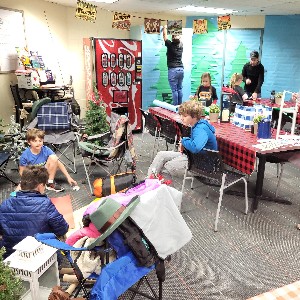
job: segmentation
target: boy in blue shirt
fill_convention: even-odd
[[[179,143],[178,152],[172,151],[162,151],[158,152],[148,170],[148,177],[150,177],[153,172],[159,174],[164,167],[170,174],[177,175],[183,173],[188,158],[183,153],[184,148],[193,153],[198,153],[204,148],[212,150],[217,150],[217,142],[215,134],[215,129],[207,120],[201,119],[202,110],[203,108],[200,101],[190,100],[180,105],[179,109],[179,113],[183,125],[191,127],[191,133],[190,137],[183,137]]]
[[[24,150],[20,158],[19,166],[19,170],[21,177],[25,167],[30,165],[37,166],[44,166],[48,171],[49,177],[48,182],[46,185],[46,190],[52,190],[56,192],[62,191],[65,189],[55,184],[54,180],[57,169],[59,168],[66,177],[68,182],[72,186],[77,186],[77,182],[71,177],[65,167],[58,159],[55,153],[48,147],[43,144],[45,132],[39,129],[34,128],[28,130],[26,134],[27,143],[31,146]]]

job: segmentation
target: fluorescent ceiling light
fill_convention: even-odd
[[[185,6],[187,7],[178,8],[177,10],[189,11],[194,12],[204,13],[219,14],[230,14],[239,11],[229,9],[219,8],[205,7],[189,6]]]
[[[91,0],[90,2],[105,3],[113,3],[119,1],[117,0]]]

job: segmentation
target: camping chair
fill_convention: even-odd
[[[154,154],[156,150],[158,145],[157,146],[159,136],[160,128],[160,124],[156,116],[153,115],[147,111],[144,110],[140,108],[143,118],[143,125],[142,142],[143,140],[145,131],[147,130],[153,137],[154,135],[154,142],[152,154],[151,159],[152,160],[154,156]]]
[[[70,103],[62,102],[50,102],[51,98],[45,98],[36,101],[32,108],[31,118],[32,120],[27,129],[36,127],[45,131],[44,143],[50,147],[56,154],[58,158],[64,165],[68,169],[74,173],[77,173],[76,164],[76,147],[77,137],[76,133],[78,126],[78,121],[76,117],[72,112]]]
[[[111,117],[111,132],[88,137],[86,141],[79,141],[78,145],[81,150],[83,164],[91,194],[93,194],[93,190],[90,181],[90,177],[96,166],[100,167],[106,174],[108,176],[117,174],[121,169],[123,161],[125,164],[125,172],[130,167],[132,172],[135,172],[136,166],[136,156],[133,144],[133,138],[128,117],[124,115],[121,116],[112,112]],[[89,163],[86,167],[85,158],[89,159]],[[97,142],[103,146],[99,146],[96,142]],[[118,121],[114,122],[115,118]],[[112,166],[109,166],[110,162]]]
[[[129,220],[129,216],[139,203],[140,201],[139,197],[133,197],[128,204],[124,206],[111,199],[107,199],[103,201],[100,207],[89,215],[89,220],[102,234],[97,238],[92,239],[86,246],[80,247],[73,247],[57,239],[55,235],[51,233],[38,234],[34,237],[39,241],[45,244],[61,250],[66,257],[74,272],[75,278],[78,284],[74,291],[74,298],[82,291],[86,299],[115,299],[129,289],[133,285],[138,282],[137,286],[131,290],[135,293],[131,299],[133,299],[137,293],[149,299],[162,299],[162,283],[165,279],[165,275],[164,260],[153,256],[149,256],[152,245],[142,233],[138,227],[127,227],[134,222]],[[149,295],[139,290],[142,282],[140,280],[145,281],[151,286],[146,276],[150,272],[156,268],[159,281],[159,297],[152,288],[150,289],[153,295]],[[100,260],[93,261],[100,264],[102,270],[97,269],[97,273],[90,273],[96,268],[93,266],[83,275],[82,269],[85,269],[87,263],[84,259],[80,260],[81,251],[93,251],[94,256],[99,254]],[[135,255],[131,249],[134,237],[134,245],[139,245],[143,246],[133,249],[145,249]],[[108,264],[108,254],[114,250],[117,258]],[[89,292],[86,282],[90,283],[94,279],[95,284]],[[134,234],[127,235],[129,229],[134,231]],[[118,231],[126,221],[127,226]],[[76,251],[75,256],[75,260],[72,256],[72,251]],[[146,256],[139,257],[146,250]],[[136,230],[141,233],[136,235]]]
[[[9,181],[15,185],[17,185],[17,183],[10,178],[6,173],[6,167],[8,163],[11,156],[11,154],[9,152],[5,151],[0,151],[0,178],[2,177]]]
[[[205,149],[200,152],[195,154],[185,150],[187,154],[188,158],[188,162],[186,166],[182,187],[182,193],[185,186],[186,179],[191,179],[191,190],[193,186],[194,177],[188,177],[188,172],[197,177],[207,185],[216,186],[220,187],[219,194],[219,198],[215,221],[214,231],[217,231],[217,227],[218,223],[223,196],[224,190],[241,180],[243,180],[245,184],[245,215],[248,211],[248,205],[247,182],[246,177],[233,171],[225,170],[222,158],[219,152],[213,150]]]

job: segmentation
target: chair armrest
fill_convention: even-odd
[[[111,133],[109,132],[105,132],[107,133],[97,134],[92,136],[88,136],[87,140],[101,139],[102,138],[106,137],[110,137]]]
[[[123,145],[126,141],[124,141],[113,147],[104,147],[96,145],[92,143],[86,142],[80,142],[78,143],[79,147],[88,152],[96,154],[100,154],[101,152],[106,151],[110,152],[116,149],[117,149]]]

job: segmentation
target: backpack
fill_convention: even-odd
[[[141,266],[149,267],[159,260],[159,258],[154,247],[147,239],[144,235],[142,231],[130,217],[123,221],[121,225],[116,229],[124,236],[124,244],[128,246],[134,254],[137,259],[140,267]]]

